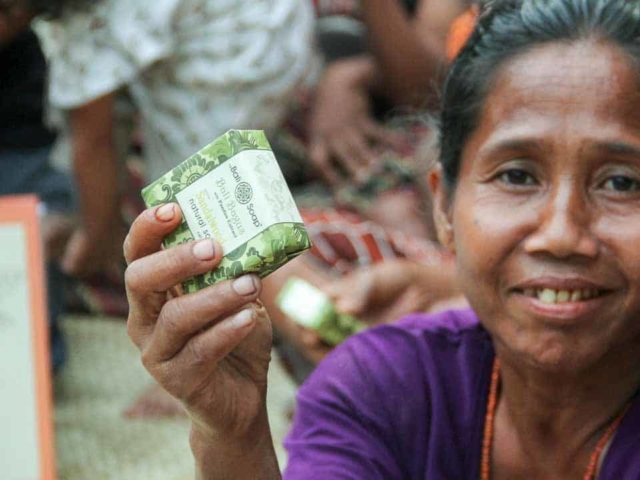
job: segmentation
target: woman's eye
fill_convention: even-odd
[[[617,192],[632,192],[640,190],[640,182],[630,177],[622,175],[617,175],[611,177],[604,182],[604,187],[605,189]]]
[[[533,185],[536,183],[534,178],[530,174],[524,170],[518,169],[511,169],[501,173],[498,178],[505,183],[509,184],[518,185]]]

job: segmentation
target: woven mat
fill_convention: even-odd
[[[140,364],[138,352],[128,339],[124,320],[114,318],[70,316],[63,320],[62,327],[67,337],[69,348],[68,363],[55,381],[55,418],[58,473],[60,480],[139,480],[194,480],[193,460],[188,445],[189,422],[184,418],[155,420],[127,419],[121,413],[153,382]],[[274,439],[280,464],[284,465],[285,455],[281,442],[289,427],[287,412],[293,407],[295,387],[275,360],[270,368],[268,404]]]

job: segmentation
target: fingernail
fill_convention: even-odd
[[[213,241],[209,239],[204,239],[197,242],[193,247],[193,253],[195,257],[201,260],[212,260],[215,256],[215,249]]]
[[[175,210],[173,204],[165,204],[156,210],[156,219],[163,221],[169,221],[173,219],[175,215]]]
[[[232,286],[234,290],[238,295],[247,296],[253,294],[257,291],[257,287],[254,275],[245,275],[240,277],[233,282]]]
[[[240,312],[231,318],[231,322],[234,327],[238,329],[245,327],[253,323],[254,319],[253,318],[253,309],[245,309]]]

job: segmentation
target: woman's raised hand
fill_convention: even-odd
[[[241,446],[245,440],[255,446],[257,437],[264,436],[267,445],[270,441],[266,417],[266,386],[272,339],[271,323],[268,314],[257,299],[261,289],[261,282],[256,276],[245,276],[208,287],[195,293],[181,294],[179,283],[191,277],[211,270],[219,263],[222,255],[220,246],[207,239],[161,250],[162,239],[179,225],[182,213],[176,204],[147,209],[135,220],[125,241],[125,257],[129,265],[126,274],[126,285],[130,308],[128,323],[129,336],[140,350],[145,368],[165,389],[183,403],[193,421],[192,444],[195,455],[194,437],[201,444],[214,445],[221,442]],[[210,460],[232,471],[233,455],[224,459]]]

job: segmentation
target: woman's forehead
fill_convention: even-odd
[[[605,42],[589,41],[543,45],[516,58],[502,66],[487,94],[480,118],[480,127],[496,127],[519,120],[540,124],[546,117],[550,122],[575,121],[580,118],[592,121],[619,121],[637,123],[640,100],[638,93],[638,71],[636,66],[625,53]]]

